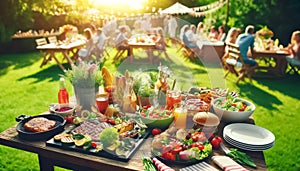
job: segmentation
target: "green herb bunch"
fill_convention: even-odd
[[[69,80],[73,85],[73,86],[83,88],[91,88],[98,87],[102,82],[102,76],[101,71],[98,64],[91,64],[84,62],[82,62],[75,66],[70,70],[67,70],[66,74],[65,72],[65,78]]]

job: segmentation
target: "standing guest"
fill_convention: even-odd
[[[170,17],[171,16],[167,15],[166,16],[163,20],[163,26],[165,34],[169,33],[168,32],[168,25]]]
[[[210,31],[208,36],[210,41],[211,40],[214,41],[214,40],[218,40],[218,32],[215,28],[215,26],[211,26]]]
[[[254,60],[249,58],[248,55],[249,47],[250,49],[252,54],[254,50],[254,42],[255,38],[253,34],[254,34],[254,26],[250,25],[249,24],[246,28],[245,33],[239,35],[236,41],[236,43],[239,47],[240,51],[240,53],[243,59],[245,64],[249,64],[252,68],[252,69],[257,68],[258,65],[256,61]]]
[[[175,39],[176,41],[176,30],[178,26],[176,19],[174,16],[170,15],[170,18],[168,24],[168,31],[170,38],[171,39],[173,44],[177,43],[176,42]]]
[[[291,41],[287,48],[286,49],[290,55],[287,58],[288,62],[289,62],[293,63],[295,60],[300,60],[300,30],[296,31],[294,31],[291,37]]]
[[[120,30],[120,31],[115,40],[116,42],[116,48],[119,50],[127,50],[127,55],[128,57],[131,56],[131,52],[129,47],[128,44],[128,39],[125,34],[126,34],[126,28],[125,26],[121,26],[119,30]]]
[[[106,37],[103,32],[101,28],[98,28],[96,34],[93,38],[93,41],[95,45],[95,48],[93,53],[95,54],[97,62],[98,61],[99,61],[101,56],[99,56],[103,53],[105,46],[104,48]]]
[[[224,42],[226,37],[225,26],[219,26],[218,28],[219,34],[218,35],[218,39],[216,40]]]

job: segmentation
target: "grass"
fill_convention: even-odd
[[[202,65],[198,60],[194,61],[185,60],[174,48],[168,48],[168,52],[173,62],[169,62],[164,58],[159,60],[165,65],[170,67],[177,79],[176,88],[185,90],[192,86],[212,86],[219,85],[227,87],[231,90],[240,92],[240,96],[254,102],[257,108],[254,113],[254,117],[256,124],[268,129],[274,133],[276,137],[275,146],[268,150],[264,151],[266,162],[269,170],[273,171],[290,170],[300,170],[300,158],[299,133],[300,127],[299,123],[300,117],[299,113],[300,109],[300,93],[299,89],[300,79],[299,75],[289,75],[280,79],[254,79],[251,85],[247,80],[237,85],[235,84],[236,78],[230,74],[226,80],[222,79],[223,73],[223,69],[213,66],[207,68]],[[63,73],[60,68],[54,63],[48,64],[42,68],[39,67],[41,60],[39,53],[29,53],[24,54],[0,55],[0,119],[1,123],[0,128],[0,132],[16,124],[15,117],[21,114],[35,115],[46,111],[51,103],[57,102],[57,98],[59,75]],[[26,152],[0,145],[0,170],[39,170],[37,155],[32,153]],[[141,68],[145,70],[157,68],[158,64],[157,59],[153,64],[149,64],[142,52],[138,50],[139,58],[134,60],[132,65],[125,62],[116,64],[110,59],[104,63],[111,71],[123,73],[125,69],[132,71]],[[68,83],[67,88],[72,95],[72,86]],[[59,167],[54,170],[64,170]],[[67,67],[69,65],[63,64]]]

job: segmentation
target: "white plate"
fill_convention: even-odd
[[[252,147],[256,148],[254,147],[262,148],[270,146],[273,146],[274,144],[274,140],[272,143],[263,145],[251,145],[242,143],[234,140],[227,136],[224,136],[224,139],[228,140],[226,141],[231,141],[233,143],[244,146],[248,147]]]
[[[275,137],[273,133],[266,129],[255,125],[242,123],[236,123],[228,125],[224,128],[223,133],[224,137],[227,136],[236,141],[244,144],[251,145],[260,145],[262,146],[273,143],[275,141]]]
[[[229,139],[224,137],[224,140],[230,144],[236,147],[244,150],[253,151],[261,151],[266,150],[270,148],[275,144],[273,143],[266,146],[262,146],[258,147],[257,146],[255,147],[251,146],[247,146],[243,144],[237,144],[237,143],[232,141]]]

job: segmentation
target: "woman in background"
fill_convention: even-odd
[[[219,34],[218,35],[218,39],[216,40],[224,42],[226,37],[225,26],[219,26],[218,28]]]
[[[290,60],[292,58],[297,59],[295,60],[300,60],[300,30],[296,31],[294,31],[291,37],[291,41],[287,48],[288,53],[290,54],[287,59]]]

